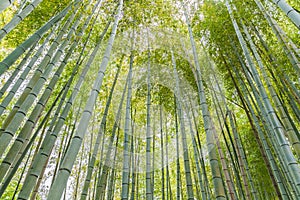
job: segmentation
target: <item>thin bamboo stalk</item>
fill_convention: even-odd
[[[20,13],[18,13],[15,15],[14,16],[9,23],[6,24],[0,31],[0,41],[12,30],[25,18],[43,1],[41,0],[35,0],[27,5]],[[0,9],[1,11],[1,7]]]
[[[176,85],[175,89],[177,98],[177,103],[176,101],[177,106],[178,114],[179,115],[180,129],[182,137],[183,152],[184,160],[184,164],[186,180],[186,184],[188,196],[188,199],[190,200],[194,199],[193,185],[192,182],[190,166],[189,156],[187,144],[187,140],[185,130],[184,119],[183,115],[184,115],[183,111],[181,95],[179,84],[179,79],[176,67],[176,61],[172,50],[171,54],[172,58],[172,63],[174,72],[174,76],[176,80]]]
[[[49,191],[48,199],[55,199],[60,198],[66,185],[68,179],[75,160],[82,142],[82,140],[86,132],[87,128],[92,112],[95,103],[101,87],[104,75],[108,64],[109,58],[116,33],[118,24],[120,18],[123,5],[123,1],[120,0],[120,4],[118,10],[110,38],[99,70],[98,75],[94,83],[91,93],[85,107],[84,113],[83,111],[78,127],[77,131],[72,139],[71,144],[69,149],[66,153],[65,159],[63,161],[59,171],[58,175]]]
[[[64,17],[66,16],[70,9],[75,8],[75,11],[79,6],[79,2],[82,0],[76,0],[70,4],[54,17],[51,19],[43,26],[30,37],[21,44],[0,63],[0,75],[2,75],[5,71],[9,69],[14,62],[29,48],[35,43],[51,28]]]

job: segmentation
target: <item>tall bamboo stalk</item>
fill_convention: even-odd
[[[300,28],[300,13],[298,12],[284,0],[273,0],[274,3],[289,17],[296,26],[299,30]]]
[[[188,150],[186,132],[185,134],[184,116],[183,118],[184,113],[181,101],[182,101],[181,97],[181,93],[179,85],[179,79],[176,67],[176,61],[172,50],[171,54],[172,58],[172,63],[174,72],[174,76],[176,80],[176,85],[175,89],[177,98],[177,103],[176,101],[177,106],[178,114],[179,115],[180,129],[182,137],[183,152],[184,160],[184,164],[186,180],[186,184],[188,196],[188,199],[190,200],[194,199],[193,185],[192,182],[190,166],[189,155]]]
[[[182,8],[183,6],[185,18],[189,33],[194,59],[194,61],[196,69],[196,74],[198,86],[198,92],[202,113],[202,115],[204,123],[206,135],[206,141],[209,153],[210,167],[211,165],[212,173],[212,178],[214,186],[215,196],[216,199],[225,199],[225,189],[223,184],[217,156],[215,144],[213,131],[211,123],[210,115],[206,99],[204,88],[202,75],[201,73],[199,61],[195,43],[191,26],[185,7],[182,2]]]
[[[130,113],[131,107],[132,87],[132,71],[134,59],[134,52],[133,47],[134,49],[134,44],[135,34],[133,29],[132,42],[132,47],[130,56],[129,71],[128,84],[128,88],[126,104],[125,123],[124,134],[123,155],[123,161],[122,178],[122,182],[121,199],[124,200],[128,200],[129,196],[129,184],[130,164],[130,157],[131,153],[129,149],[129,143],[134,141],[130,141],[130,136],[128,135],[132,134],[131,130],[130,129],[131,118]]]
[[[25,149],[19,157],[13,168],[11,168],[9,173],[6,177],[6,178],[2,183],[0,191],[0,198],[4,192],[9,184],[9,183],[15,174],[21,163],[24,158],[28,152],[29,148],[30,150],[35,139],[38,135],[43,126],[46,126],[51,113],[58,101],[60,100],[60,103],[57,109],[56,108],[56,113],[58,113],[59,112],[63,102],[63,101],[59,99],[62,98],[62,99],[65,98],[60,96],[63,95],[63,92],[66,91],[65,88],[63,88],[58,95],[52,104],[52,105],[48,111],[40,124],[34,134],[29,143],[26,147]],[[55,120],[55,116],[57,115],[54,115],[54,122]]]
[[[147,118],[146,125],[147,123],[146,130],[146,199],[148,200],[152,200],[153,198],[151,182],[151,136],[151,117],[150,119],[151,113],[150,114],[151,104],[151,84],[150,79],[151,71],[151,63],[150,56],[151,56],[150,52],[149,35],[147,31],[148,36],[147,39],[148,44],[147,55]],[[154,136],[154,135],[152,136],[153,138]]]
[[[164,163],[164,150],[163,146],[164,148],[163,126],[163,116],[162,105],[159,106],[160,122],[160,133],[161,147],[160,145],[161,151],[161,180],[162,184],[161,187],[161,191],[162,199],[165,199],[165,180]],[[160,103],[162,103],[161,101]]]
[[[284,135],[284,131],[278,118],[271,104],[264,87],[261,81],[258,73],[256,69],[250,56],[249,50],[247,48],[238,26],[233,15],[231,8],[227,0],[226,3],[234,27],[247,61],[250,67],[251,72],[254,80],[257,85],[259,92],[262,97],[264,105],[266,110],[267,116],[269,118],[275,138],[279,146],[279,151],[281,155],[283,160],[283,164],[286,168],[292,179],[292,181],[295,186],[297,196],[300,195],[300,170],[294,156],[286,139]]]
[[[13,85],[10,91],[9,92],[2,101],[0,107],[0,115],[2,115],[2,114],[15,95],[22,84],[28,75],[31,70],[34,69],[34,65],[38,59],[45,49],[46,46],[51,38],[54,34],[54,28],[53,31],[47,37],[43,43],[36,52],[30,60],[30,61],[25,67],[25,68],[20,76]],[[9,87],[13,81],[15,77],[21,69],[23,60],[18,66],[14,72],[3,86],[0,91],[0,98],[4,95],[6,91]]]
[[[0,7],[0,12],[1,12],[11,5],[13,3],[14,3],[15,0],[3,0],[2,2],[1,0]]]
[[[41,166],[40,163],[45,163],[51,153],[53,147],[55,143],[57,136],[63,125],[72,105],[76,98],[84,80],[88,71],[89,71],[91,65],[99,49],[102,40],[109,26],[108,24],[106,27],[100,36],[100,37],[90,57],[81,73],[79,79],[74,87],[73,91],[62,112],[57,123],[56,124],[51,134],[47,135],[38,154],[36,159],[34,159],[34,163],[32,165],[32,169],[28,175],[25,182],[27,182],[28,183],[23,186],[24,187],[19,196],[22,200],[23,197],[25,199],[30,194],[31,190],[34,185],[36,180],[41,172],[42,168],[42,164]]]
[[[120,65],[115,76],[114,81],[107,100],[105,109],[97,136],[93,151],[91,156],[89,160],[88,166],[88,170],[86,175],[84,184],[83,189],[81,195],[81,200],[85,200],[87,196],[88,192],[88,190],[92,176],[92,173],[94,169],[94,165],[96,160],[96,157],[98,153],[100,144],[100,139],[103,138],[102,140],[104,140],[103,135],[104,130],[104,126],[105,126],[108,113],[111,102],[114,89],[117,82],[118,77],[120,72],[121,66],[123,59],[121,59],[120,64]]]
[[[113,148],[113,142],[115,138],[116,132],[117,130],[118,132],[120,128],[119,127],[121,119],[121,113],[123,106],[123,102],[125,98],[126,91],[128,83],[129,76],[129,72],[126,81],[121,98],[118,109],[115,119],[109,142],[107,151],[106,152],[105,159],[102,170],[99,174],[98,180],[97,182],[95,199],[97,200],[100,199],[100,195],[102,194],[104,189],[103,186],[107,179],[108,171],[110,169],[109,166],[110,162],[111,164],[111,159]]]
[[[71,37],[79,23],[79,19],[74,23],[73,27],[68,34],[67,39],[60,45],[59,50],[61,51],[57,51],[52,59],[48,59],[44,60],[42,68],[42,73],[38,73],[37,76],[33,77],[20,97],[2,125],[1,129],[1,133],[0,137],[2,142],[0,146],[0,155],[2,155],[9,144],[12,138],[15,134],[21,123],[25,117],[27,112],[32,105],[34,101],[37,97],[55,65],[59,60],[64,50],[71,41]],[[58,73],[56,73],[52,80],[53,80],[52,84],[56,83],[61,72],[66,64],[66,62],[62,62],[57,70]],[[53,88],[50,85],[45,92],[49,94]],[[71,56],[70,52],[64,56],[65,61]],[[32,113],[37,115],[40,113]]]
[[[286,135],[290,141],[298,157],[299,159],[300,157],[300,143],[299,139],[294,131],[294,130],[290,121],[285,113],[283,106],[280,101],[279,98],[270,82],[261,59],[260,55],[259,55],[255,46],[248,31],[247,27],[243,24],[242,23],[244,31],[246,35],[251,48],[254,55],[262,73],[263,77],[266,82],[272,97],[275,103],[275,105],[278,110],[286,132],[285,136]]]
[[[81,116],[77,131],[72,139],[70,147],[66,154],[65,158],[62,163],[57,176],[49,192],[48,199],[55,199],[60,198],[62,194],[65,187],[73,166],[84,136],[86,132],[87,128],[93,109],[95,103],[100,90],[105,72],[108,64],[109,58],[116,33],[118,24],[120,18],[123,5],[123,1],[120,0],[120,4],[118,10],[109,41],[99,70],[98,75],[94,83],[92,91],[86,104],[85,109]]]
[[[82,0],[76,0],[70,4],[54,17],[51,19],[43,26],[30,37],[21,44],[0,63],[0,75],[2,75],[5,71],[9,69],[14,62],[29,48],[35,43],[51,28],[64,17],[66,16],[69,11],[73,6],[75,10],[79,7],[79,2]]]
[[[26,17],[43,1],[41,0],[35,0],[27,5],[20,13],[18,13],[15,15],[14,16],[9,23],[6,24],[0,31],[0,41],[1,41],[3,37],[11,31],[15,27]],[[0,9],[1,11],[1,7]]]

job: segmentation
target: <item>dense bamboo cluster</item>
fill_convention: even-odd
[[[10,44],[10,37],[19,36],[18,27],[31,26],[26,20],[41,9],[53,6],[50,2],[39,0],[22,0],[18,1],[2,0],[0,4],[1,15],[11,17],[2,21],[0,33],[0,43],[5,51],[0,53],[2,60],[0,64],[0,199],[93,199],[97,200],[180,199],[300,199],[300,130],[300,53],[299,48],[300,12],[284,0],[269,1],[253,0],[246,2],[237,0],[218,2],[212,0],[198,1],[135,1],[129,2],[121,0],[67,0],[47,18],[41,16],[43,23],[31,30],[24,29],[27,39],[16,44]]]

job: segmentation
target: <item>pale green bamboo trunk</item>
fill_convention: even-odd
[[[15,107],[20,107],[30,92],[45,70],[45,68],[50,61],[50,60],[53,56],[59,44],[62,40],[62,38],[67,31],[73,20],[76,12],[74,12],[67,20],[64,24],[62,28],[59,32],[57,36],[39,65],[35,71],[26,87],[19,98],[15,105]],[[26,67],[21,77],[21,81],[17,82],[14,86],[12,90],[9,95],[5,98],[1,104],[3,107],[1,105],[0,109],[0,113],[3,113],[4,110],[10,102],[14,96],[16,91],[17,91],[24,80],[22,79],[27,77],[27,75],[39,57],[42,53],[43,52],[38,52],[35,54],[37,55],[32,58],[30,62]],[[12,110],[7,118],[11,120],[11,118],[15,115],[16,109],[17,108],[13,108],[13,110]],[[5,123],[2,126],[3,128],[7,126]],[[6,123],[9,123],[8,119]]]
[[[0,169],[1,173],[7,170],[8,168],[13,162],[17,157],[17,154],[21,151],[22,151],[21,147],[26,145],[29,139],[33,129],[39,118],[41,113],[44,109],[46,104],[49,99],[56,84],[69,58],[73,52],[74,48],[76,47],[76,43],[73,43],[69,51],[64,59],[64,60],[55,73],[49,84],[43,94],[34,108],[31,114],[22,129],[6,156],[4,160],[5,161],[1,163]],[[78,64],[75,68],[74,66],[71,76],[72,80],[75,75],[79,66]]]
[[[150,52],[149,37],[147,34],[148,38],[148,50],[147,76],[147,119],[146,124],[147,122],[146,131],[146,199],[148,200],[152,200],[153,198],[151,182],[151,111],[151,83],[150,76],[151,74],[150,67],[151,69]],[[153,136],[154,138],[154,133]]]
[[[78,8],[80,0],[77,0],[69,5],[54,17],[51,19],[43,26],[37,31],[29,38],[21,44],[0,63],[0,75],[2,75],[5,71],[9,69],[14,62],[29,48],[35,43],[50,29],[59,21],[64,17],[65,17],[71,8],[75,8],[74,9]]]
[[[169,166],[169,150],[168,146],[169,148],[168,140],[169,136],[168,138],[169,133],[168,126],[168,120],[166,120],[165,123],[165,139],[166,143],[165,147],[166,157],[166,164],[167,162],[166,171],[167,187],[167,200],[171,199],[172,200],[173,198],[172,186],[171,182],[170,169],[171,166]],[[172,153],[174,153],[173,151]]]
[[[230,5],[227,0],[227,7],[230,14],[231,18],[233,24],[240,43],[248,63],[255,82],[257,84],[259,92],[262,97],[266,111],[268,119],[270,120],[272,129],[274,133],[275,139],[280,147],[279,146],[279,151],[283,160],[283,163],[292,179],[292,185],[295,185],[296,195],[299,196],[300,194],[300,170],[298,165],[294,156],[284,135],[284,131],[277,117],[264,88],[261,81],[258,73],[252,61],[248,50],[245,44],[245,42],[242,36],[238,26],[233,16]]]
[[[280,171],[278,171],[276,161],[275,161],[266,139],[264,135],[258,120],[255,114],[247,94],[246,95],[246,90],[244,85],[240,78],[237,78],[240,85],[243,93],[243,97],[244,97],[252,116],[256,127],[258,132],[258,134],[267,157],[270,163],[271,169],[279,188],[282,199],[288,199],[287,193],[285,188],[282,182],[281,177],[282,175]],[[236,74],[237,75],[238,75],[237,70],[234,70]],[[235,69],[235,68],[233,65],[233,69]]]
[[[83,200],[87,199],[88,189],[89,188],[95,163],[96,161],[96,156],[97,156],[100,144],[100,139],[104,140],[103,136],[104,128],[105,124],[106,126],[106,120],[111,102],[114,89],[118,78],[122,63],[122,59],[121,58],[120,65],[121,66],[119,66],[116,74],[114,80],[106,105],[105,109],[97,136],[93,151],[90,160],[89,158],[88,168],[84,184],[80,199]]]
[[[4,111],[7,107],[24,81],[31,70],[35,68],[34,65],[45,49],[46,45],[49,45],[49,40],[53,37],[55,28],[53,29],[51,33],[52,34],[49,34],[43,43],[36,52],[30,60],[30,61],[25,67],[25,68],[20,76],[13,85],[12,88],[1,102],[0,109],[0,115],[2,115]],[[0,91],[0,99],[3,96],[15,78],[13,73],[12,75],[3,86]],[[17,71],[21,70],[21,65],[22,63],[21,62],[18,66]],[[15,75],[16,77],[17,75],[17,74]]]
[[[57,115],[59,112],[63,102],[68,90],[68,88],[67,86],[63,88],[57,96],[50,108],[47,112],[45,116],[42,121],[37,128],[37,129],[34,134],[30,140],[29,144],[27,145],[25,149],[19,157],[14,167],[10,169],[9,173],[6,177],[6,178],[2,183],[0,190],[0,198],[6,189],[16,172],[19,168],[22,162],[29,150],[30,149],[32,148],[32,145],[35,139],[39,134],[42,128],[43,128],[42,134],[39,136],[42,137],[44,132],[45,132],[45,128],[49,119],[51,113],[58,101],[60,100],[60,102],[57,108],[56,109],[54,116],[52,120],[53,123],[50,124],[50,128],[51,130],[51,125],[53,125],[56,120]]]
[[[135,138],[135,145],[134,147],[132,142],[132,150],[133,154],[132,157],[132,162],[131,164],[132,168],[131,179],[132,184],[131,187],[131,191],[130,200],[135,200],[135,193],[137,193],[139,192],[136,192],[137,174],[138,174],[137,170],[138,170],[137,164],[139,148],[139,142],[137,138]],[[134,119],[132,125],[132,141],[134,140],[133,134],[134,136],[135,132],[135,116],[134,114]]]
[[[125,121],[124,133],[123,154],[123,158],[122,179],[121,200],[128,200],[129,198],[129,187],[130,161],[130,157],[131,153],[129,148],[130,142],[134,142],[130,140],[130,136],[128,135],[132,134],[131,130],[130,129],[131,117],[130,113],[131,109],[132,86],[132,71],[134,59],[134,52],[133,52],[135,36],[134,38],[134,31],[133,31],[131,52],[130,56],[128,84],[128,88],[126,104]]]
[[[276,85],[280,90],[280,92],[284,93],[287,95],[289,104],[297,118],[297,112],[299,112],[299,110],[295,104],[295,102],[299,102],[300,104],[300,95],[294,84],[287,75],[286,73],[282,72],[278,66],[278,64],[277,60],[272,54],[269,49],[267,45],[259,33],[258,30],[254,29],[259,39],[262,44],[268,55],[269,61],[275,68],[275,71],[278,67],[280,73],[283,73],[283,76],[280,75],[278,78],[276,78],[273,70],[269,68],[268,70],[271,72],[272,77],[274,80]],[[284,106],[281,99],[281,102],[280,99],[275,99],[275,102],[279,101],[275,106],[280,108],[279,112],[283,113],[279,113],[284,117],[282,118],[287,118],[289,121],[285,123],[287,127],[293,127],[295,132],[298,136],[299,132],[298,130],[294,128],[295,127],[294,123],[291,119],[290,115],[294,114],[293,113],[289,113],[284,107]],[[278,96],[272,89],[268,89],[273,93],[274,93]],[[300,121],[300,117],[298,117],[299,122]],[[289,130],[289,128],[286,129]],[[276,95],[271,95],[274,96]],[[291,125],[288,124],[290,123]]]
[[[282,105],[272,85],[269,80],[269,77],[268,77],[263,65],[261,57],[260,57],[248,31],[247,27],[243,24],[243,28],[246,35],[251,48],[254,55],[262,73],[263,77],[266,82],[273,100],[279,112],[279,116],[281,116],[281,119],[285,127],[286,135],[291,143],[298,158],[299,160],[300,156],[300,143],[299,139],[296,134],[289,119],[288,118]]]
[[[278,41],[282,43],[282,46],[284,51],[291,63],[295,71],[299,76],[300,74],[300,63],[295,55],[293,51],[291,51],[288,40],[288,37],[284,37],[280,32],[279,29],[280,29],[278,25],[275,21],[269,14],[263,6],[259,0],[255,0],[255,2],[262,13],[268,22],[269,26],[270,25],[278,40]]]
[[[43,0],[35,0],[24,8],[21,12],[15,15],[14,16],[9,23],[6,24],[0,31],[0,41],[1,41],[3,37],[16,27],[19,23],[33,11]],[[1,13],[1,9],[0,7],[0,11]]]
[[[0,3],[0,13],[8,7],[13,3],[14,3],[15,0],[2,0]]]
[[[179,79],[176,67],[176,61],[172,51],[171,53],[173,69],[174,71],[174,75],[176,82],[175,90],[175,94],[177,97],[177,103],[176,101],[178,113],[180,125],[180,129],[182,137],[183,152],[184,160],[184,165],[186,180],[187,193],[188,197],[189,200],[193,200],[194,198],[193,185],[191,175],[190,165],[188,149],[187,143],[187,139],[185,131],[184,114],[182,103],[181,92],[180,90]]]
[[[274,3],[278,5],[283,12],[289,17],[299,30],[300,28],[300,13],[299,13],[284,0],[273,0]]]
[[[229,167],[228,169],[226,158],[224,153],[221,147],[219,136],[215,135],[216,143],[218,147],[218,151],[220,156],[222,168],[224,172],[225,181],[227,185],[228,190],[230,197],[230,199],[237,199],[236,192],[234,188],[234,187],[231,175],[229,170],[231,169]],[[215,108],[216,115],[218,116],[220,115],[218,112],[217,105],[216,101],[218,101],[215,91],[213,91],[212,97]],[[219,126],[222,127],[222,124],[219,119]],[[211,81],[210,80],[210,84],[213,85]],[[225,119],[223,118],[223,120],[227,120]],[[214,81],[216,81],[215,79]],[[221,111],[221,108],[220,109]]]
[[[194,59],[196,70],[196,74],[198,85],[198,93],[202,112],[202,116],[204,121],[205,130],[206,134],[206,140],[209,153],[210,167],[211,165],[212,173],[212,178],[214,186],[215,196],[215,198],[219,200],[224,199],[226,198],[224,185],[223,185],[220,168],[219,169],[218,157],[216,151],[215,143],[214,140],[214,136],[211,124],[210,114],[209,112],[205,94],[202,76],[200,69],[200,64],[199,64],[197,52],[190,23],[189,20],[186,10],[183,4],[181,5],[183,5],[185,17],[188,28]]]
[[[205,192],[205,188],[203,182],[202,173],[201,175],[200,161],[199,163],[200,157],[199,152],[197,146],[196,140],[195,137],[195,133],[192,125],[191,118],[191,117],[188,112],[188,119],[190,131],[191,136],[192,140],[193,147],[194,153],[194,158],[196,166],[197,174],[200,187],[201,194],[201,198],[204,200],[207,199],[206,193]],[[185,107],[188,108],[187,104]],[[192,107],[191,109],[193,109]],[[198,195],[200,195],[199,193]]]
[[[164,139],[163,134],[163,120],[162,105],[160,104],[159,112],[160,116],[160,133],[161,147],[160,145],[161,151],[161,180],[162,184],[161,187],[161,191],[162,199],[165,199],[165,180],[164,163],[164,142],[163,137]],[[161,101],[160,103],[162,103]]]
[[[123,1],[120,0],[120,3],[112,31],[111,36],[109,39],[108,43],[98,74],[87,102],[86,103],[85,109],[81,116],[79,124],[75,134],[71,142],[70,147],[66,153],[65,159],[63,160],[61,165],[57,176],[49,192],[48,199],[56,199],[60,198],[66,185],[71,172],[73,166],[84,136],[86,132],[93,109],[95,103],[101,87],[103,79],[108,63],[113,44],[117,29],[118,23],[120,18],[123,5]]]
[[[76,29],[72,29],[69,33],[67,39],[60,46],[61,51],[57,51],[50,63],[50,58],[46,59],[40,66],[42,66],[35,75],[30,81],[22,94],[11,111],[6,119],[2,125],[1,130],[2,133],[0,137],[2,142],[0,145],[0,155],[3,155],[4,151],[7,147],[10,142],[12,137],[16,132],[22,121],[25,117],[27,112],[36,98],[42,88],[54,66],[54,63],[57,63],[61,56],[68,43],[70,42],[71,36]],[[73,27],[76,28],[79,21],[76,22]],[[54,47],[52,52],[50,53],[54,53]],[[65,27],[67,27],[67,23],[66,25]]]
[[[174,111],[175,125],[176,143],[176,200],[180,200],[181,198],[181,185],[180,168],[180,163],[179,146],[179,132],[178,123],[177,106],[177,101],[175,93],[174,95]]]
[[[260,97],[258,92],[251,81],[251,79],[249,73],[245,73],[246,71],[245,65],[239,55],[239,54],[236,53],[237,56],[243,69],[244,75],[245,75],[248,82],[255,98],[254,100],[250,94],[248,90],[249,96],[250,100],[251,99],[252,103],[256,109],[256,110],[260,115],[260,116],[263,121],[262,121],[265,125],[264,127],[267,132],[266,137],[271,143],[273,146],[274,153],[276,158],[278,159],[279,165],[278,169],[282,170],[283,175],[282,177],[283,185],[283,186],[288,188],[287,184],[290,184],[291,189],[290,191],[294,194],[296,190],[291,178],[291,177],[288,173],[288,171],[286,165],[284,164],[283,157],[281,153],[279,148],[280,146],[276,140],[275,135],[272,128],[271,123],[268,117],[264,107],[262,98]],[[238,70],[234,68],[235,72],[236,71]],[[242,82],[243,80],[244,79],[240,78]],[[236,46],[235,49],[236,51]]]
[[[18,65],[14,71],[10,76],[6,82],[5,82],[0,91],[0,98],[2,98],[2,97],[9,87],[13,81],[17,76],[27,62],[30,57],[35,51],[35,49],[38,45],[38,43],[36,43],[29,49],[25,56],[22,60]],[[51,38],[49,37],[53,35],[51,34],[50,33],[46,39],[47,43],[49,41],[48,38]],[[5,107],[1,107],[1,109],[5,109]],[[1,113],[0,113],[1,116],[3,114]],[[40,47],[41,48],[43,45],[40,46]],[[1,104],[2,106],[2,101]],[[45,44],[44,42],[43,44]]]
[[[105,159],[102,170],[103,171],[99,172],[99,176],[98,178],[95,198],[96,200],[100,199],[101,195],[103,192],[105,188],[103,187],[105,183],[106,182],[110,167],[109,164],[111,161],[112,154],[113,148],[113,143],[116,133],[117,129],[119,132],[119,128],[121,119],[121,115],[123,104],[125,97],[127,86],[128,85],[129,73],[128,74],[128,75],[123,91],[119,105],[117,113],[115,119],[109,142],[107,151],[106,152]]]
[[[25,182],[28,183],[23,186],[23,189],[19,195],[21,199],[25,199],[29,196],[31,191],[34,186],[36,180],[41,172],[43,164],[42,166],[40,163],[45,163],[51,153],[53,147],[55,143],[57,136],[59,133],[67,117],[71,107],[75,100],[82,85],[87,73],[88,72],[93,61],[99,49],[102,40],[108,28],[108,25],[104,30],[99,39],[98,42],[93,51],[74,88],[72,93],[61,114],[58,121],[55,126],[52,132],[52,133],[47,135],[37,156],[38,157],[34,159],[32,166],[33,166],[30,172],[28,172],[28,176],[26,178]]]
[[[114,196],[115,187],[116,181],[116,172],[117,174],[115,167],[116,163],[116,159],[118,152],[118,148],[116,148],[115,154],[114,152],[114,154],[112,170],[110,174],[109,184],[108,187],[107,200],[113,200]],[[115,146],[117,147],[118,146],[120,128],[120,124],[118,124],[118,129],[116,145]],[[124,90],[125,91],[126,91],[126,85]],[[123,104],[123,99],[122,102]],[[125,94],[125,92],[123,93]],[[123,96],[125,96],[124,94]]]

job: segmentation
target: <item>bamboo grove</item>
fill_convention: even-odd
[[[219,1],[215,0],[157,0],[153,1],[93,0],[15,0],[1,0],[0,5],[1,18],[0,43],[0,116],[0,199],[93,199],[97,200],[180,199],[300,199],[300,170],[299,166],[300,152],[300,49],[300,3],[296,0],[252,0],[248,1],[230,0]]]

